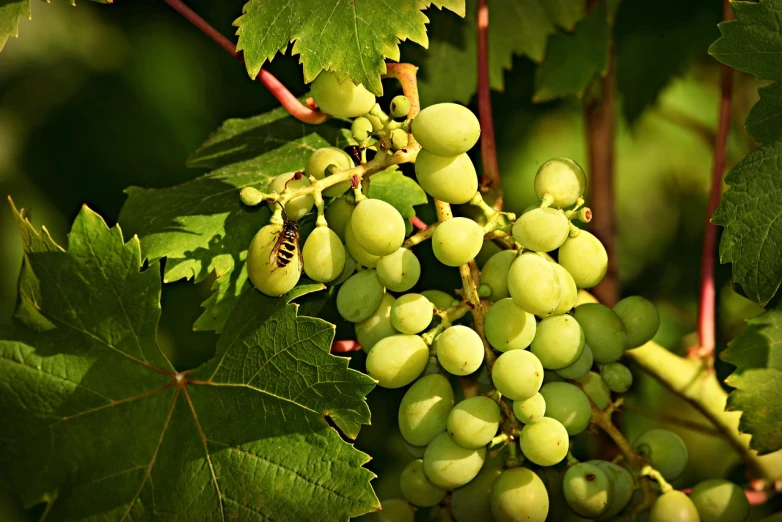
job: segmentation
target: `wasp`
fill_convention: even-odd
[[[275,244],[271,251],[269,259],[269,264],[274,264],[278,268],[283,268],[287,267],[298,252],[299,266],[299,271],[303,266],[303,259],[300,251],[299,238],[299,229],[297,221],[288,220],[284,205],[281,206],[283,217],[283,224],[278,236]]]

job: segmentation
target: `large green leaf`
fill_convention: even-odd
[[[737,367],[725,382],[736,389],[729,395],[727,407],[728,411],[743,411],[740,421],[739,430],[752,435],[750,446],[761,454],[769,453],[782,448],[782,426],[779,421],[782,417],[782,310],[774,309],[748,321],[748,328],[731,342],[726,350],[721,354],[721,359]]]
[[[0,343],[0,476],[21,495],[26,506],[42,502],[50,503],[47,521],[119,520],[346,520],[378,507],[369,482],[373,475],[362,467],[369,458],[341,438],[325,419],[327,415],[348,437],[355,437],[361,424],[369,422],[369,411],[364,398],[373,386],[371,379],[347,368],[347,360],[329,355],[334,326],[317,319],[299,316],[289,301],[320,286],[303,287],[281,299],[270,299],[256,292],[247,293],[222,332],[213,361],[191,372],[177,373],[160,351],[156,342],[161,284],[157,263],[140,272],[142,257],[137,237],[124,244],[119,226],[109,229],[100,217],[85,207],[78,215],[69,234],[67,252],[55,244],[44,229],[37,232],[21,213],[16,213],[24,244],[25,261],[20,283],[20,305],[12,335]]]

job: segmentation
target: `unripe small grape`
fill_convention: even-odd
[[[524,401],[513,401],[513,411],[516,418],[525,424],[532,424],[537,422],[545,416],[546,408],[545,398],[539,393],[537,393]]]
[[[310,195],[294,197],[285,204],[285,211],[287,219],[297,221],[306,215],[314,207],[314,198]],[[275,177],[270,186],[270,191],[280,194],[286,189],[294,190],[300,188],[306,187],[311,185],[310,181],[306,176],[302,176],[297,181],[295,173],[286,173]],[[272,211],[276,210],[278,203],[271,201],[267,204]]]
[[[480,124],[476,116],[466,107],[452,103],[440,103],[424,108],[412,121],[412,131],[415,138],[427,152],[441,156],[455,156],[466,152],[476,144],[480,135]]]
[[[409,138],[408,133],[402,129],[393,129],[390,134],[390,145],[393,150],[399,150],[404,149],[408,146]]]
[[[354,118],[369,112],[375,103],[375,96],[360,84],[355,86],[347,77],[341,82],[336,73],[329,71],[322,71],[311,84],[311,93],[318,106],[324,113],[343,118]]]
[[[416,177],[422,188],[430,195],[436,199],[452,204],[462,204],[471,200],[477,192],[478,186],[478,180],[474,165],[467,154],[461,154],[453,156],[438,156],[422,149],[418,154],[415,165]]]
[[[367,118],[363,117],[359,117],[354,119],[351,125],[351,132],[354,139],[359,142],[363,142],[371,135],[373,131],[373,127],[371,122]]]
[[[580,166],[575,162],[566,158],[556,158],[546,162],[541,166],[536,174],[534,184],[537,196],[542,199],[546,193],[553,197],[553,206],[560,208],[570,207],[575,204],[577,199],[583,195],[586,187],[586,176]]]
[[[397,95],[391,100],[390,107],[390,112],[392,117],[396,119],[402,119],[406,118],[410,110],[411,105],[410,101],[406,96],[402,95]]]
[[[620,318],[625,326],[628,336],[628,342],[629,348],[634,348],[640,346],[653,339],[659,329],[660,321],[659,313],[653,303],[640,296],[630,296],[621,300],[615,305],[613,309]]]
[[[629,369],[621,363],[616,362],[600,365],[600,373],[603,380],[610,390],[617,393],[624,393],[631,387],[633,380],[633,376]]]
[[[458,266],[466,264],[479,253],[483,243],[484,229],[474,221],[467,218],[458,217],[444,221],[437,226],[432,237],[432,247],[436,258],[442,263],[448,266]]]

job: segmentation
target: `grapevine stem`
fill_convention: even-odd
[[[329,118],[327,114],[303,104],[271,73],[261,68],[257,78],[275,97],[292,116],[301,121],[311,124],[319,124],[324,122]],[[244,57],[236,50],[236,46],[228,39],[180,0],[166,0],[164,1],[202,32],[209,37],[240,62],[244,64]]]
[[[407,238],[403,244],[403,247],[410,248],[423,242],[431,238],[438,224],[439,223],[435,223]]]
[[[675,489],[668,483],[660,472],[649,465],[645,465],[641,470],[641,475],[648,477],[656,481],[659,485],[662,493],[666,493]]]

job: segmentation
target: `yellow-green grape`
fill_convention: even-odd
[[[434,198],[452,204],[462,204],[471,200],[477,192],[478,186],[478,180],[474,165],[467,154],[462,154],[444,157],[436,155],[425,150],[421,150],[417,156],[415,164],[416,178],[423,189]]]
[[[618,315],[611,309],[601,304],[591,303],[578,306],[573,315],[583,330],[586,342],[590,346],[595,361],[599,363],[609,363],[618,360],[628,347],[628,338],[624,325]]]
[[[452,375],[462,376],[471,374],[477,370],[483,361],[484,355],[483,344],[478,334],[467,326],[457,325],[447,329],[435,338],[434,346],[436,350],[438,360],[444,369]]]
[[[240,192],[240,198],[243,204],[250,206],[254,206],[258,205],[263,201],[264,195],[263,193],[254,187],[248,186],[242,188]]]
[[[586,176],[580,166],[575,162],[566,158],[555,158],[544,163],[539,169],[535,176],[534,185],[537,196],[542,199],[548,193],[553,199],[553,206],[561,208],[573,206],[579,197],[583,196],[586,186]]]
[[[338,292],[336,302],[338,311],[345,320],[356,323],[368,319],[378,308],[382,300],[385,290],[377,279],[375,271],[370,269],[356,273],[343,283]]]
[[[379,131],[384,128],[384,124],[379,117],[368,113],[363,116],[371,122],[374,133],[375,132]]]
[[[523,214],[513,225],[512,232],[515,239],[525,248],[537,252],[550,252],[560,247],[568,237],[570,229],[570,223],[563,211],[550,208],[537,208]]]
[[[538,358],[545,369],[554,370],[562,369],[574,363],[582,353],[585,341],[584,333],[576,319],[569,315],[555,315],[542,320],[537,326],[537,330],[529,350]]]
[[[511,399],[520,401],[528,399],[538,392],[542,384],[544,372],[540,362],[531,352],[524,350],[510,350],[500,355],[496,360],[492,370],[492,380],[495,387],[501,394]]]
[[[674,480],[682,474],[688,461],[688,450],[683,440],[676,433],[663,429],[653,429],[645,432],[638,437],[633,444],[639,454],[648,459],[653,467],[661,473],[666,480]]]
[[[313,82],[311,86],[311,93],[319,108],[325,113],[342,118],[355,118],[368,112],[375,105],[375,96],[360,84],[355,86],[347,77],[341,82],[336,73],[329,71],[322,71]]]
[[[277,266],[277,258],[271,256],[272,251],[277,243],[282,231],[282,226],[277,224],[270,224],[261,228],[254,237],[249,247],[247,257],[247,269],[250,280],[257,289],[266,295],[276,297],[284,294],[293,289],[299,280],[301,273],[301,268],[299,263],[300,251],[296,249],[295,254],[288,264],[283,267]]]
[[[585,462],[579,462],[568,469],[564,476],[563,483],[563,492],[567,503],[574,512],[590,519],[596,519],[607,511],[612,499],[610,482],[606,473],[596,465]]]
[[[495,254],[486,261],[481,271],[481,283],[488,285],[491,289],[491,293],[490,300],[495,302],[510,296],[507,282],[509,269],[511,264],[517,255],[517,251],[513,250],[504,250]]]
[[[405,222],[399,211],[387,202],[377,199],[365,199],[357,204],[351,218],[351,229],[359,245],[369,254],[375,256],[387,256],[397,251],[402,245],[405,235]]]
[[[558,253],[558,261],[572,276],[578,288],[591,288],[597,285],[603,278],[607,272],[608,260],[606,250],[600,241],[588,231],[582,230],[574,237],[569,237],[561,246]]]
[[[287,219],[296,221],[305,216],[314,207],[314,199],[312,195],[296,196],[288,201],[284,206]],[[312,185],[306,175],[295,181],[295,173],[287,173],[275,177],[270,186],[270,191],[280,194],[287,188],[293,190]],[[272,211],[276,210],[278,203],[271,201],[267,204]]]
[[[476,116],[466,107],[452,103],[440,103],[425,108],[413,119],[411,128],[415,138],[427,152],[441,156],[455,156],[466,152],[476,144],[480,135],[480,124]]]
[[[334,280],[329,283],[330,286],[337,286],[345,282],[348,278],[354,274],[358,266],[357,262],[348,254],[346,254],[345,259],[345,263],[342,271],[340,275]]]
[[[513,411],[516,418],[525,424],[530,424],[535,423],[544,417],[546,410],[546,405],[545,398],[539,393],[537,393],[524,401],[513,401]]]
[[[378,382],[379,386],[386,388],[397,388],[405,386],[411,383],[422,373],[426,366],[429,358],[428,347],[420,336],[399,334],[387,337],[377,342],[367,355],[366,364],[367,373]]]
[[[444,498],[447,493],[447,490],[432,484],[426,476],[423,469],[423,460],[419,458],[409,463],[402,472],[400,479],[400,489],[407,500],[412,504],[421,507],[429,507],[440,503]]]
[[[459,304],[459,300],[447,293],[440,290],[425,290],[420,293],[431,301],[435,308],[442,311]]]
[[[550,315],[556,310],[561,298],[561,289],[558,276],[552,264],[542,256],[532,253],[524,253],[512,262],[508,275],[508,286],[511,297],[519,306],[529,313],[543,317]]]
[[[546,416],[558,420],[566,429],[570,437],[579,434],[588,427],[591,417],[591,404],[586,394],[579,388],[569,383],[563,382],[550,382],[542,386],[540,393],[546,400]]]
[[[479,472],[483,466],[486,454],[486,448],[472,449],[466,449],[459,446],[453,441],[447,433],[442,433],[435,438],[426,449],[423,460],[425,474],[430,481],[437,486],[447,489],[454,489],[470,482]]]
[[[600,373],[603,380],[610,390],[617,393],[624,393],[631,387],[633,380],[632,374],[628,368],[622,364],[617,362],[600,365]]]
[[[380,340],[395,334],[400,333],[393,328],[390,317],[391,307],[395,300],[393,295],[386,293],[383,297],[379,306],[375,312],[367,319],[361,322],[355,323],[355,330],[357,341],[366,353]]]
[[[411,105],[410,101],[406,96],[402,95],[397,95],[391,100],[390,107],[390,112],[392,117],[396,119],[401,119],[406,118],[410,110]]]
[[[441,374],[432,374],[420,378],[408,389],[403,398],[398,411],[398,425],[403,438],[411,445],[420,447],[428,444],[438,435],[446,431],[447,418],[454,404],[454,396],[452,388],[447,378]]]
[[[690,499],[695,506],[703,522],[744,522],[750,514],[750,506],[744,491],[738,486],[730,481],[717,479],[703,481],[692,488]]]
[[[359,142],[363,142],[372,134],[373,130],[373,126],[371,122],[365,117],[359,117],[354,119],[351,126],[351,132],[354,139]]]
[[[649,518],[649,522],[702,522],[695,505],[689,497],[680,491],[672,490],[660,495],[652,507]]]
[[[406,148],[409,140],[408,133],[402,129],[393,129],[390,134],[390,145],[393,150],[400,150]]]
[[[343,150],[335,147],[326,147],[315,150],[306,162],[304,172],[307,176],[311,176],[319,180],[324,178],[329,175],[329,167],[333,165],[341,171],[350,169],[354,167],[354,163],[350,156]],[[330,187],[323,191],[323,195],[327,197],[338,197],[345,193],[350,187],[350,181],[344,181]]]
[[[486,396],[476,396],[464,400],[456,404],[449,414],[447,421],[447,431],[453,441],[458,445],[467,449],[476,449],[488,445],[497,433],[501,417],[499,407],[496,402]]]
[[[356,519],[365,522],[414,522],[415,518],[415,508],[406,501],[399,499],[388,499],[381,501],[381,507],[379,511],[372,512]]]
[[[394,303],[391,309],[391,321],[393,326],[399,331],[406,334],[415,334],[421,332],[429,325],[432,320],[433,314],[433,307],[430,301],[422,295],[413,293],[400,296]]]
[[[467,218],[457,217],[445,221],[439,224],[432,235],[432,246],[435,257],[442,263],[448,266],[458,266],[466,264],[478,254],[483,243],[484,229],[474,221]]]
[[[541,466],[552,466],[562,461],[565,457],[569,449],[569,439],[567,429],[558,421],[548,416],[535,423],[525,425],[520,436],[520,447],[525,457],[532,462]]]
[[[326,226],[315,228],[307,239],[302,250],[304,269],[308,277],[314,281],[326,283],[335,279],[341,274],[344,267],[346,255],[344,247],[337,234]]]
[[[349,222],[345,229],[345,245],[351,257],[353,257],[360,265],[372,268],[376,267],[380,259],[380,256],[376,256],[369,253],[360,245],[354,234],[351,222]]]
[[[484,466],[476,477],[466,485],[454,490],[451,497],[451,506],[453,518],[458,522],[475,522],[479,521],[492,522],[491,501],[491,490],[494,483],[503,470],[501,459],[497,458],[486,462]]]
[[[611,498],[608,508],[602,515],[601,519],[607,519],[620,513],[629,503],[636,488],[635,482],[631,473],[624,468],[611,462],[600,460],[591,460],[587,462],[594,465],[603,471],[607,476],[610,484]]]
[[[401,247],[395,252],[387,256],[381,257],[377,263],[376,267],[378,278],[383,286],[392,291],[397,292],[404,292],[412,288],[418,282],[421,272],[420,262],[415,254],[407,248]]]
[[[576,379],[583,390],[591,400],[599,409],[604,410],[610,402],[611,396],[609,390],[598,373],[589,370],[583,377]]]
[[[495,522],[544,522],[548,514],[549,506],[549,500],[548,493],[541,479],[532,471],[523,467],[504,470],[492,485],[491,506]]]
[[[515,349],[524,349],[529,346],[536,334],[537,325],[534,316],[525,311],[510,298],[504,298],[494,303],[489,309],[485,318],[485,334],[492,347],[502,352]]]
[[[572,364],[566,367],[556,371],[556,374],[566,379],[575,380],[587,375],[593,366],[593,357],[592,352],[588,344],[585,343],[581,354],[577,360]]]
[[[638,296],[630,296],[619,301],[613,308],[614,312],[619,316],[627,331],[629,348],[634,348],[640,346],[653,339],[657,332],[660,324],[660,319],[659,314],[654,304],[642,297]]]
[[[329,226],[337,235],[344,244],[346,241],[346,228],[352,215],[355,205],[347,200],[345,196],[332,200],[325,210],[325,217]]]
[[[575,282],[569,272],[557,263],[551,263],[559,279],[561,294],[560,301],[553,314],[563,314],[567,313],[575,306],[578,294],[578,290],[576,286]]]

